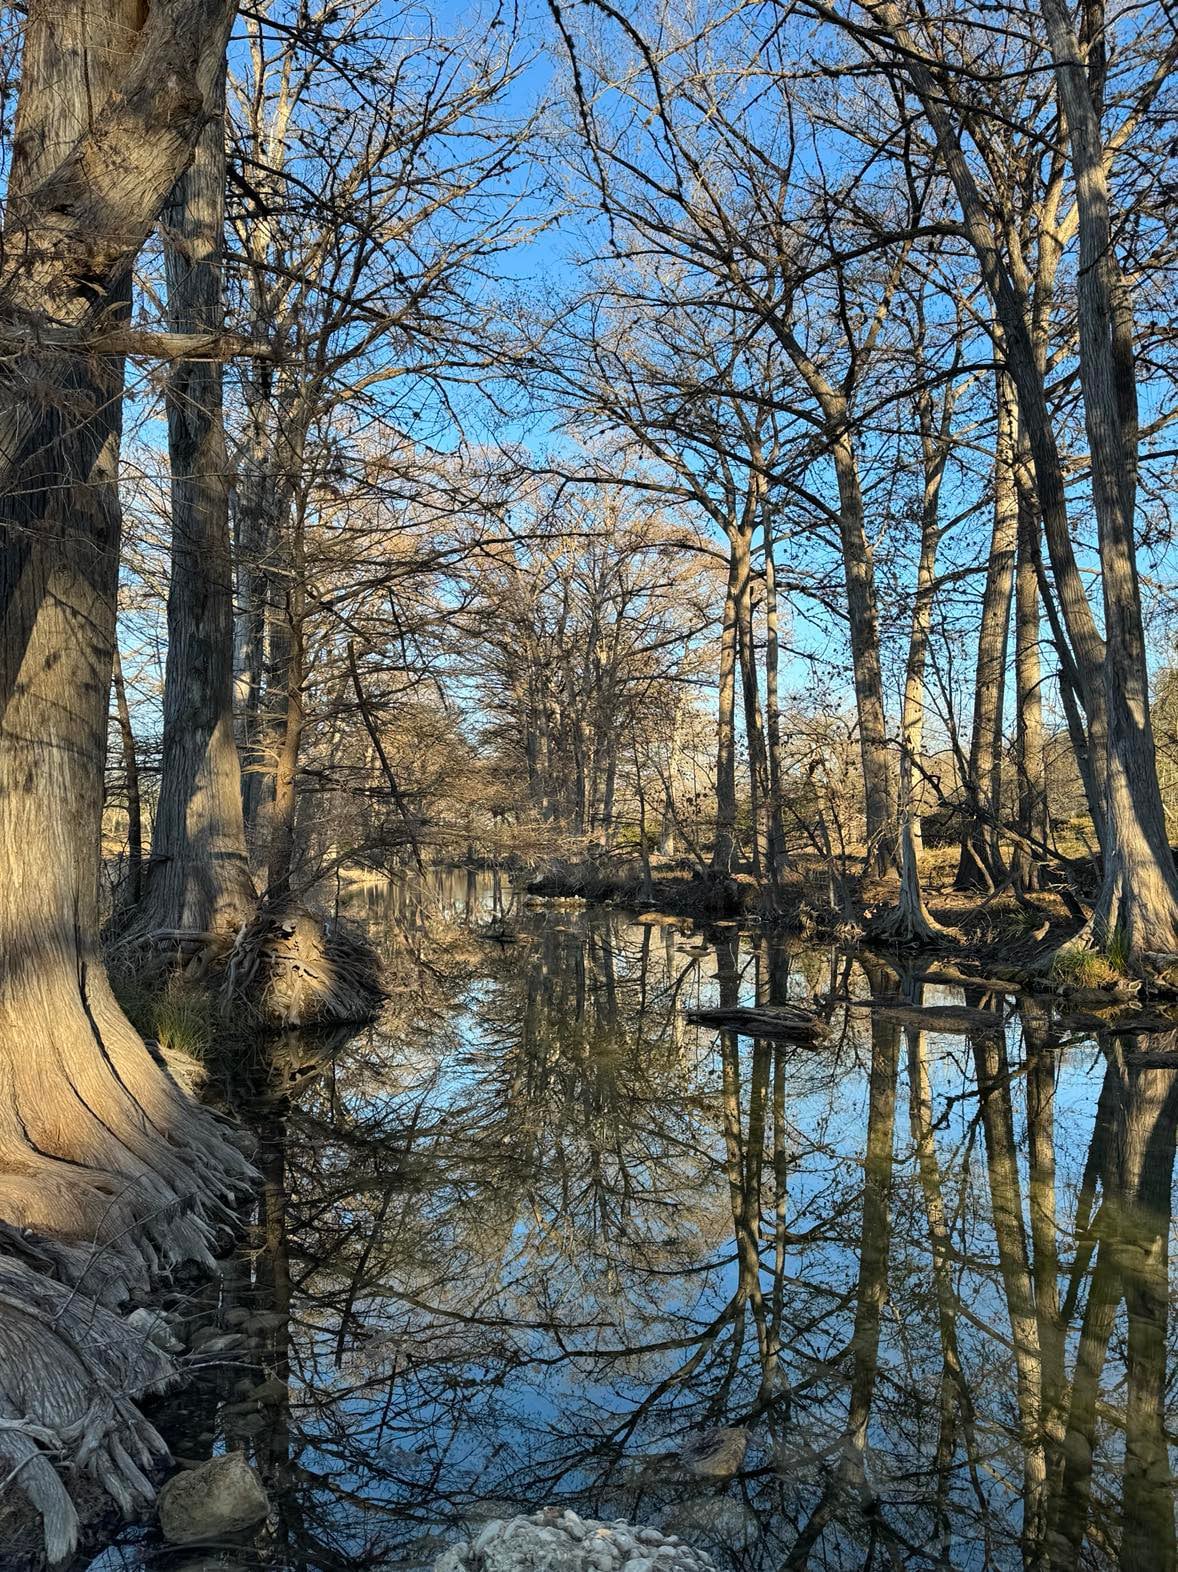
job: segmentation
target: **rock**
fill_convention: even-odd
[[[677,1540],[671,1541],[654,1528],[633,1526],[624,1520],[607,1523],[582,1519],[574,1512],[550,1506],[531,1515],[491,1520],[482,1526],[476,1536],[444,1552],[434,1562],[434,1572],[715,1572],[711,1556]]]
[[[490,1536],[485,1528],[477,1543],[476,1552],[482,1572],[584,1572],[585,1561],[579,1544],[566,1535],[546,1532],[524,1518],[515,1518]]]
[[[171,1326],[166,1317],[159,1312],[146,1307],[135,1309],[126,1317],[127,1323],[149,1341],[165,1351],[173,1353],[182,1351],[183,1345],[175,1336]]]
[[[158,1512],[161,1529],[166,1539],[180,1545],[200,1543],[249,1528],[265,1519],[269,1508],[267,1496],[258,1477],[240,1452],[231,1452],[212,1459],[199,1467],[177,1474],[167,1481],[159,1495]]]

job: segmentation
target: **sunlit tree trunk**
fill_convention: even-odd
[[[788,857],[785,840],[782,793],[784,772],[781,737],[779,667],[780,663],[779,616],[772,510],[767,504],[763,509],[766,612],[766,691],[765,714],[770,804],[769,813],[769,848],[770,872],[775,876],[780,866],[786,864]]]
[[[926,390],[919,397],[924,474],[920,546],[901,717],[899,887],[897,907],[882,924],[890,934],[904,941],[930,941],[947,931],[932,916],[925,903],[920,881],[921,831],[916,773],[923,751],[926,667],[935,590],[936,556],[940,537],[939,500],[946,458],[951,401],[947,401],[939,434],[934,424],[931,400]]]
[[[1133,324],[1128,285],[1117,264],[1110,219],[1108,181],[1099,111],[1066,6],[1059,0],[1041,0],[1070,144],[1079,220],[1078,314],[1080,375],[1092,471],[1092,488],[1098,527],[1105,628],[1103,674],[1107,724],[1108,845],[1105,850],[1104,884],[1094,917],[1094,938],[1106,949],[1116,941],[1126,960],[1138,961],[1155,951],[1168,956],[1178,950],[1178,875],[1169,846],[1156,763],[1134,531],[1139,437]]]
[[[1040,863],[1026,842],[1045,843],[1048,831],[1044,735],[1041,688],[1040,631],[1040,602],[1036,567],[1038,525],[1031,502],[1020,490],[1018,552],[1016,574],[1016,716],[1017,826],[1022,840],[1016,843],[1011,866],[1023,890],[1036,889],[1040,881]]]
[[[291,526],[284,599],[272,646],[274,653],[270,668],[272,729],[271,742],[275,762],[268,859],[268,894],[271,901],[289,896],[295,855],[295,832],[298,801],[298,767],[304,724],[304,688],[306,677],[305,521],[302,502],[296,504]]]
[[[760,878],[765,867],[767,844],[766,820],[769,801],[769,786],[764,733],[759,697],[753,614],[751,540],[748,532],[742,529],[734,533],[730,548],[738,565],[736,608],[739,659],[745,729],[749,759],[750,812],[752,831],[752,870],[754,877]]]
[[[873,555],[866,531],[857,462],[849,439],[844,435],[837,443],[834,456],[840,494],[840,522],[854,680],[865,788],[866,833],[869,848],[868,867],[880,874],[893,862],[896,823],[895,794],[887,743]]]
[[[888,750],[873,551],[866,530],[864,503],[850,410],[846,396],[831,383],[789,330],[779,329],[779,336],[821,409],[836,475],[839,500],[838,515],[864,787],[869,870],[880,875],[893,865],[896,842],[896,796]]]
[[[126,887],[124,899],[127,907],[135,907],[141,898],[143,862],[142,809],[137,751],[117,637],[113,644],[113,664],[112,677],[123,762],[124,786],[127,803],[128,827],[128,863]]]

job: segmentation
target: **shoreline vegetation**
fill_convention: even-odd
[[[985,898],[929,881],[923,895],[940,934],[899,944],[885,922],[896,902],[897,880],[872,876],[862,864],[835,883],[828,865],[799,859],[789,871],[780,873],[772,891],[748,874],[719,874],[680,860],[652,859],[646,871],[636,857],[616,854],[551,858],[537,866],[506,866],[510,876],[530,898],[573,899],[619,906],[641,917],[686,919],[705,924],[732,920],[803,937],[900,952],[940,963],[939,976],[971,987],[990,981],[1016,990],[1058,994],[1078,1001],[1130,1004],[1139,997],[1178,1001],[1178,955],[1143,977],[1118,969],[1106,955],[1070,946],[1085,926],[1075,902],[1043,888],[1031,898],[1001,890]]]

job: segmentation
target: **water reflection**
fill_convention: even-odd
[[[898,976],[882,963],[797,949],[722,929],[707,936],[574,906],[529,906],[482,877],[366,901],[371,925],[392,947],[396,991],[379,1026],[342,1046],[281,1043],[253,1100],[265,1182],[255,1226],[207,1313],[215,1331],[239,1329],[247,1342],[169,1414],[175,1450],[190,1458],[221,1444],[243,1447],[267,1478],[278,1511],[237,1563],[324,1569],[426,1564],[457,1524],[558,1499],[589,1514],[667,1525],[739,1567],[1174,1568],[1175,1531],[1167,1399],[1173,1372],[1169,1243],[1178,1086],[1170,1038],[1077,1039],[1040,1003],[1008,1004],[1008,1025],[966,1037],[901,1023],[869,1002],[988,1004]],[[834,1029],[823,1047],[749,1040],[685,1025],[687,1007],[827,997]],[[732,1479],[699,1472],[698,1438],[719,1426],[745,1431],[748,1447]],[[101,1558],[104,1569],[159,1555],[142,1536]]]

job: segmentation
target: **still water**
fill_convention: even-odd
[[[418,890],[361,892],[350,905],[391,959],[393,996],[376,1026],[339,1043],[283,1041],[229,1093],[249,1100],[265,1183],[254,1227],[218,1287],[187,1309],[208,1362],[190,1391],[154,1417],[182,1459],[241,1447],[265,1477],[276,1511],[256,1537],[221,1553],[232,1566],[302,1569],[424,1567],[465,1525],[551,1502],[673,1530],[732,1569],[1174,1567],[1172,1181],[1178,1113],[1178,1038],[1099,1038],[1053,1016],[1045,1002],[1002,1000],[1004,1029],[970,1036],[902,1024],[867,1007],[882,995],[922,1004],[981,1003],[857,957],[561,903],[527,904],[487,878],[442,875]],[[686,1022],[695,1005],[826,999],[832,1033],[821,1047],[735,1037]],[[141,1530],[125,1530],[86,1563],[98,1572],[195,1564]],[[735,1478],[699,1478],[679,1453],[716,1426],[739,1427],[748,1443]]]

